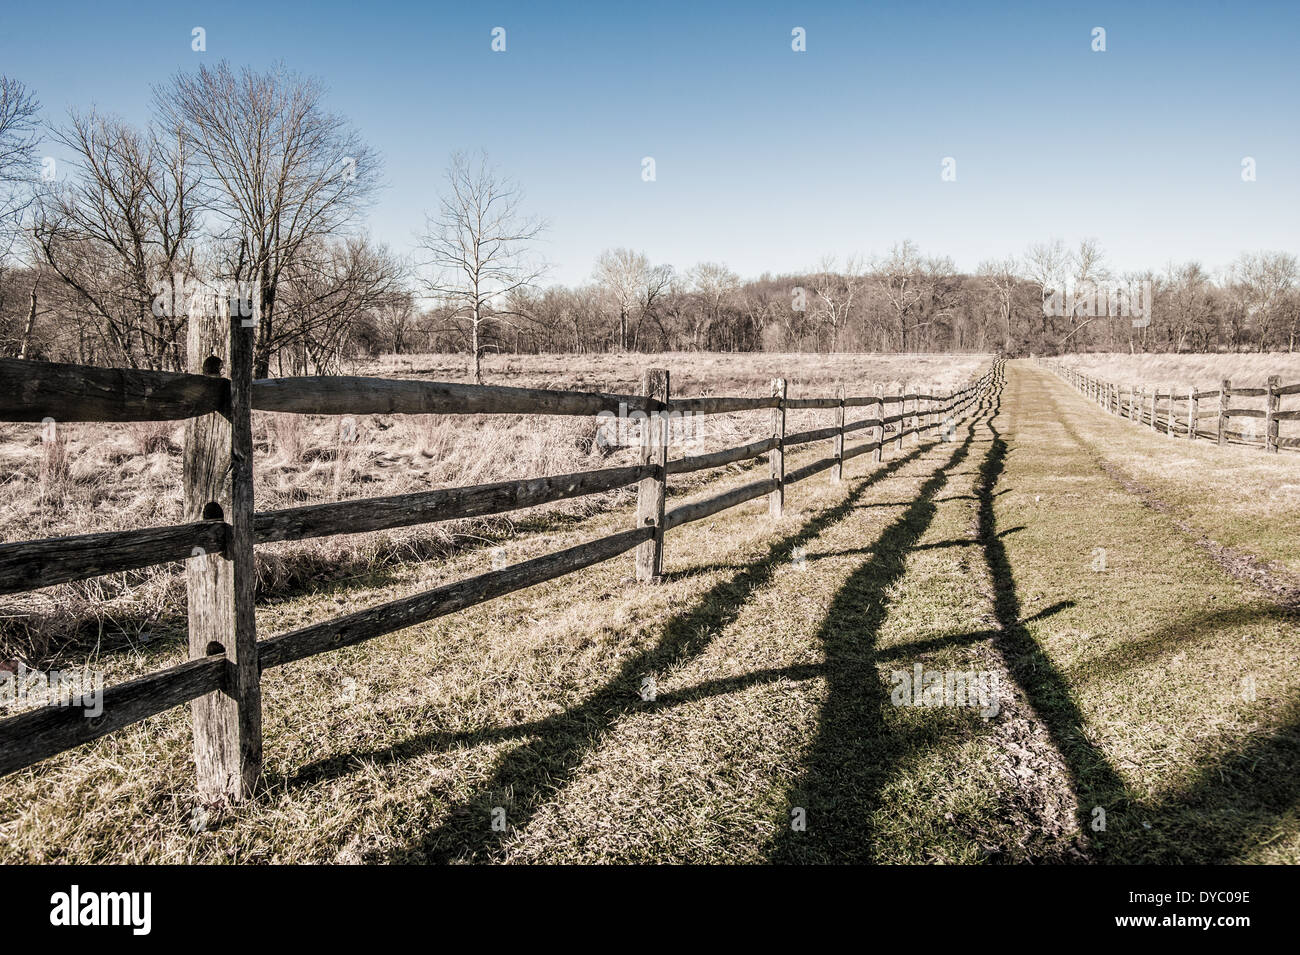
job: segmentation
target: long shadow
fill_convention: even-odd
[[[782,825],[768,852],[770,861],[780,863],[874,862],[873,812],[878,808],[879,794],[895,766],[883,758],[924,744],[922,738],[888,731],[883,716],[891,694],[877,667],[888,654],[879,652],[875,643],[888,614],[888,590],[906,574],[906,560],[932,523],[938,508],[936,499],[953,472],[970,453],[978,415],[968,427],[967,437],[946,463],[928,479],[902,515],[883,532],[869,551],[872,556],[849,576],[828,608],[818,636],[824,647],[827,693],[818,721],[818,734],[810,749],[800,781],[791,789],[791,806],[803,810],[803,826]],[[977,632],[943,639],[951,644],[989,638],[991,634]]]
[[[278,779],[282,788],[295,788],[344,775],[365,763],[388,764],[422,754],[440,752],[531,737],[549,731],[554,725],[553,718],[459,731],[435,731],[422,734],[399,745],[378,750],[334,756],[302,766],[293,776]],[[779,682],[800,682],[823,676],[826,668],[824,664],[801,664],[758,670],[738,675],[707,680],[658,695],[653,701],[645,701],[639,712],[658,712],[712,697],[729,695],[756,686]],[[987,641],[996,634],[994,630],[978,630],[892,647],[877,654],[879,661],[906,657],[945,648]],[[1071,601],[1061,601],[1027,619],[1026,623],[1044,618],[1076,605]]]
[[[1067,679],[1057,670],[1021,618],[1021,606],[1003,537],[998,532],[994,506],[995,488],[1004,471],[1008,448],[996,424],[1001,405],[999,399],[987,424],[994,437],[988,454],[982,465],[976,494],[979,499],[977,523],[978,535],[994,587],[994,613],[1001,632],[993,644],[1001,653],[1011,678],[1019,685],[1063,760],[1076,798],[1080,832],[1089,832],[1094,807],[1102,807],[1109,813],[1128,804],[1129,796],[1123,781],[1102,750],[1088,739],[1084,731],[1085,718],[1074,700]],[[1104,851],[1105,833],[1095,833],[1093,850]]]
[[[444,861],[479,858],[489,855],[502,836],[491,827],[494,807],[504,807],[510,828],[522,828],[558,786],[570,778],[579,763],[624,714],[641,711],[648,705],[637,695],[641,679],[698,654],[735,619],[750,596],[768,583],[792,558],[794,550],[819,536],[824,530],[848,516],[865,491],[907,465],[935,445],[931,442],[885,464],[858,482],[843,501],[806,522],[797,532],[773,542],[764,556],[706,592],[691,611],[668,619],[658,643],[626,660],[617,673],[578,706],[536,723],[530,740],[502,757],[491,778],[451,809],[440,825],[420,833],[414,841],[388,857],[392,861]],[[397,745],[365,754],[350,754],[306,767],[280,784],[295,787],[355,770],[358,759],[386,762],[413,757],[446,745],[449,735],[443,732],[421,734]],[[463,745],[493,742],[505,732],[515,737],[517,728],[495,728],[463,738]]]
[[[1182,616],[1166,625],[1116,647],[1091,665],[1091,672],[1098,676],[1117,677],[1132,669],[1157,665],[1166,657],[1195,646],[1198,641],[1211,640],[1221,630],[1269,622],[1296,623],[1297,610],[1261,601],[1255,606],[1237,606],[1209,613],[1197,610]]]

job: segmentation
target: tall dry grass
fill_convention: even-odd
[[[345,499],[381,496],[613,466],[636,461],[635,430],[624,447],[604,440],[594,418],[525,416],[387,415],[328,417],[257,413],[254,417],[256,507],[267,510]],[[180,447],[183,424],[59,425],[48,442],[41,425],[0,424],[0,542],[179,523],[183,520]],[[488,383],[636,393],[644,366],[669,367],[676,395],[769,394],[771,377],[788,377],[790,397],[832,394],[842,380],[852,393],[893,392],[905,381],[944,391],[972,377],[984,360],[980,356],[702,355],[491,356],[485,363]],[[67,655],[78,657],[184,636],[184,580],[177,564],[75,582],[6,598],[0,616],[0,659],[20,658],[35,664]],[[629,501],[635,491],[626,489],[502,516],[258,547],[259,592],[263,600],[297,594],[331,582],[370,575],[402,561],[438,559],[465,547],[493,546],[524,529]],[[675,425],[673,455],[700,453],[736,445],[769,433],[769,412],[704,417]],[[463,356],[403,356],[356,369],[360,373],[463,381]],[[830,423],[829,412],[791,411],[786,426],[792,432]],[[711,479],[707,473],[674,479],[675,487],[688,487]]]
[[[1184,389],[1190,385],[1200,389],[1217,388],[1223,379],[1229,379],[1238,387],[1264,387],[1270,374],[1280,376],[1284,385],[1300,383],[1300,354],[1278,352],[1241,354],[1146,354],[1104,353],[1069,355],[1055,360],[1066,366],[1099,378],[1125,384],[1133,383],[1164,386],[1174,384]]]

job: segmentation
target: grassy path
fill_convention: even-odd
[[[729,861],[733,862],[1300,861],[1297,634],[1294,613],[1230,575],[1188,534],[1114,478],[1097,450],[1107,420],[1048,374],[1026,363],[1009,364],[1005,388],[949,440],[891,449],[882,465],[854,458],[841,485],[817,478],[791,488],[780,521],[758,501],[671,533],[662,586],[631,586],[630,557],[379,640],[267,674],[267,793],[235,811],[196,812],[186,789],[188,738],[183,717],[160,719],[0,784],[0,859],[178,861]],[[897,678],[921,671],[986,673],[998,685],[997,712],[985,718],[978,706],[894,706]],[[518,545],[520,558],[625,525],[627,515],[614,512]],[[475,570],[467,563],[406,582],[411,588]],[[737,473],[706,492],[753,479]]]

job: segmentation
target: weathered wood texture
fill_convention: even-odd
[[[667,414],[655,413],[641,423],[640,466],[646,472],[639,483],[635,525],[639,528],[651,528],[654,534],[638,545],[635,558],[636,579],[643,582],[654,582],[660,578],[664,530],[664,514],[666,494],[667,456],[670,422]],[[666,407],[669,397],[669,371],[662,369],[647,369],[644,374],[643,392],[650,401]]]
[[[197,548],[200,553],[220,553],[225,549],[226,525],[220,521],[196,521],[187,524],[6,543],[0,545],[0,594],[16,593],[76,580],[191,558]]]
[[[104,368],[83,365],[0,359],[0,421],[39,422],[48,417],[60,422],[116,422],[180,420],[220,410],[228,403],[228,383],[198,374]]]
[[[834,438],[833,451],[836,461],[831,474],[832,481],[841,482],[843,478],[843,469],[845,434],[845,386],[841,384],[838,388],[835,425],[836,433]]]
[[[221,654],[203,659],[193,660],[107,688],[103,691],[101,716],[88,718],[83,706],[49,705],[0,720],[0,776],[9,773],[215,691],[224,685],[228,663]]]
[[[784,451],[786,416],[784,404],[787,388],[786,379],[777,378],[772,381],[773,398],[778,402],[772,411],[772,435],[775,445],[769,454],[770,476],[776,484],[769,496],[769,516],[776,518],[781,517],[783,513],[784,497]]]
[[[350,414],[524,414],[587,415],[662,410],[641,396],[377,378],[370,377],[322,376],[256,381],[253,392],[253,408],[262,411],[329,415]]]
[[[873,456],[873,463],[880,463],[882,459],[885,439],[884,402],[881,385],[877,385],[874,397],[874,407],[876,408],[877,422],[875,426],[875,439],[872,446]]]
[[[739,447],[698,455],[685,457],[669,461],[667,467],[668,474],[685,473],[722,466],[755,458],[774,448],[777,444],[774,438],[768,437]]]
[[[694,414],[705,415],[776,408],[777,404],[775,397],[699,397],[675,399],[670,406],[673,412],[688,412]]]
[[[204,796],[240,800],[253,794],[261,768],[261,708],[254,614],[256,575],[253,559],[253,520],[251,407],[253,328],[244,327],[236,314],[191,318],[186,346],[191,369],[214,377],[229,370],[229,414],[213,413],[189,420],[185,432],[183,466],[184,511],[187,520],[220,519],[226,523],[226,549],[191,557],[186,564],[190,659],[204,659],[219,651],[230,664],[229,678],[222,689],[193,700],[194,748],[199,790]]]
[[[704,500],[678,506],[668,511],[665,516],[665,528],[669,530],[690,522],[702,519],[750,500],[770,494],[779,487],[779,482],[772,478],[767,478],[723,493]]]
[[[639,481],[647,474],[643,467],[634,465],[622,467],[356,500],[325,503],[258,513],[254,515],[254,536],[258,543],[371,531],[501,513],[616,489]]]

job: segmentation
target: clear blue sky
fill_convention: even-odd
[[[406,252],[435,199],[449,151],[481,148],[526,188],[529,208],[552,222],[544,251],[558,281],[583,281],[601,248],[626,244],[682,269],[700,260],[722,260],[744,276],[804,269],[824,254],[881,253],[905,237],[972,270],[983,257],[1022,251],[1031,240],[1096,236],[1119,270],[1191,258],[1219,267],[1245,248],[1300,250],[1300,4],[1292,3],[625,3],[223,3],[18,3],[8,0],[0,19],[0,71],[26,81],[54,118],[92,104],[136,121],[147,118],[152,85],[203,60],[268,67],[277,61],[326,81],[331,108],[350,117],[384,159],[387,185],[369,219],[373,235]],[[191,51],[191,28],[207,30],[207,53]],[[507,52],[491,52],[491,29],[506,28]],[[807,52],[791,51],[791,28],[807,30]],[[1091,52],[1091,30],[1106,28],[1107,52]],[[941,160],[956,158],[957,181],[940,181]],[[1245,155],[1257,160],[1258,181],[1240,180]],[[656,159],[657,182],[641,181],[643,156]]]

